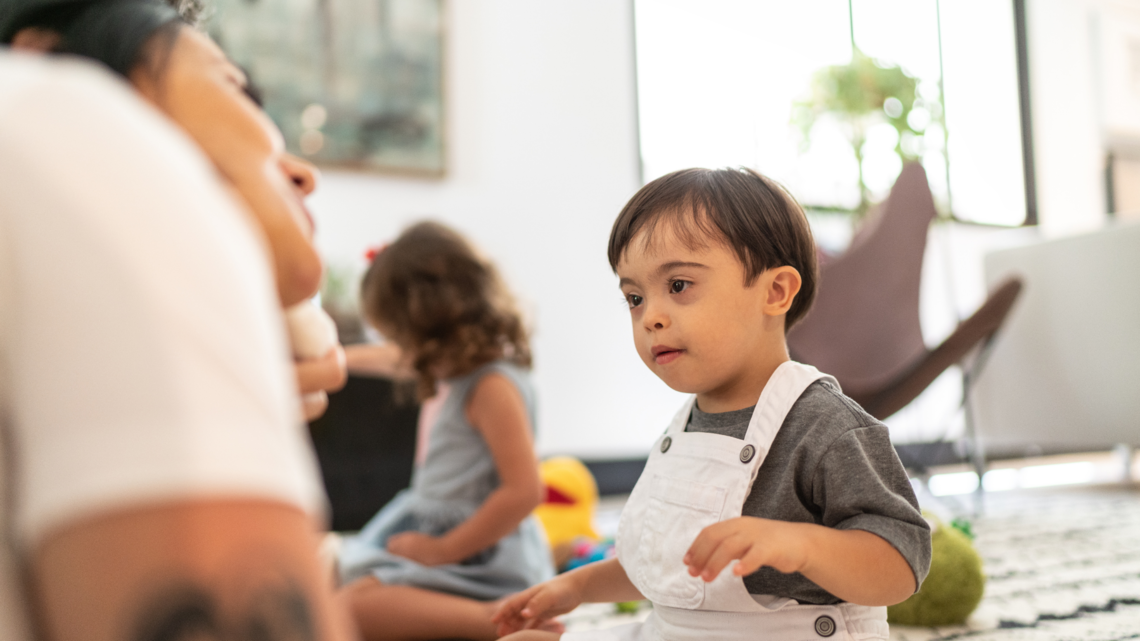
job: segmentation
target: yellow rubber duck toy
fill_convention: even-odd
[[[544,527],[557,565],[561,567],[571,557],[573,541],[584,538],[595,541],[599,538],[592,524],[598,500],[598,492],[595,480],[586,466],[580,460],[570,457],[555,457],[542,462],[540,466],[540,475],[545,488],[545,500],[534,512]]]

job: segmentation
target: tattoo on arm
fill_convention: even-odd
[[[188,585],[169,589],[145,601],[142,608],[143,614],[129,637],[130,641],[317,641],[316,627],[309,598],[300,588],[290,584],[282,585],[278,584],[252,592],[235,603],[222,606],[218,595],[200,586]]]

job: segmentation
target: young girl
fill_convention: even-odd
[[[414,225],[375,257],[362,283],[363,309],[369,321],[405,353],[416,373],[420,399],[430,399],[437,413],[427,441],[426,457],[415,471],[410,488],[395,497],[357,535],[344,541],[339,556],[342,593],[365,639],[456,638],[495,638],[491,601],[554,576],[550,555],[538,522],[529,514],[542,501],[542,489],[533,445],[534,395],[527,372],[532,362],[527,335],[510,295],[492,265],[480,258],[457,232],[431,222]]]

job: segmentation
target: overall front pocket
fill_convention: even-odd
[[[637,554],[638,560],[637,568],[638,586],[646,597],[656,604],[689,609],[699,607],[704,597],[704,582],[698,577],[692,577],[682,559],[701,530],[719,520],[726,494],[725,488],[691,481],[656,476],[653,481],[646,506],[643,533]]]

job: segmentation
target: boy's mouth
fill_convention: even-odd
[[[651,347],[651,352],[657,365],[665,365],[675,360],[684,353],[683,349],[674,348],[666,346],[659,345]]]

